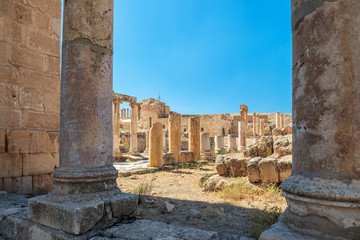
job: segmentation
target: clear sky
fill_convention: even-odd
[[[238,113],[240,104],[247,104],[250,112],[291,112],[291,16],[289,0],[280,0],[276,1],[262,0],[255,1],[249,0],[115,0],[114,19],[114,92],[135,96],[140,100],[158,97],[159,91],[162,99],[174,111],[185,114]]]

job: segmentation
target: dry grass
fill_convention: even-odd
[[[141,183],[140,185],[133,190],[133,192],[140,194],[138,195],[143,195],[151,193],[152,189],[152,185],[151,185],[147,183]]]
[[[279,207],[275,206],[270,208],[266,206],[263,210],[255,211],[255,212],[251,214],[251,227],[249,233],[249,237],[257,239],[260,237],[261,233],[269,228],[278,221],[279,216],[282,214],[282,209]]]

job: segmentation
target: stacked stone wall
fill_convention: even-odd
[[[0,5],[0,111],[0,190],[24,194],[42,194],[48,192],[52,185],[52,174],[54,167],[58,167],[60,107],[60,46],[61,24],[61,0],[55,0],[39,1],[41,0],[13,1],[1,0]]]

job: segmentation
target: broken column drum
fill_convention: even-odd
[[[200,136],[201,139],[200,144],[200,150],[201,154],[200,159],[203,160],[211,160],[212,157],[210,149],[210,137],[209,133],[204,133],[203,131]]]
[[[149,141],[150,142],[149,147],[149,166],[152,167],[162,167],[164,163],[163,160],[163,130],[162,125],[160,122],[156,122],[151,128],[150,130]]]
[[[195,152],[194,153],[194,159],[195,161],[200,159],[200,118],[198,117],[190,117],[189,120],[188,124],[189,126],[189,151]]]
[[[181,115],[179,114],[171,114],[169,117],[168,121],[169,127],[169,152],[173,152],[175,155],[175,162],[176,164],[180,162],[181,146]]]
[[[305,1],[292,0],[293,61],[293,161],[293,172],[282,184],[282,191],[286,198],[288,207],[283,216],[285,225],[294,232],[315,237],[317,239],[359,239],[360,233],[360,162],[359,158],[360,148],[360,64],[360,17],[360,1],[339,0],[335,1],[317,1],[313,0]],[[270,230],[263,233],[262,239],[275,239],[276,232]]]
[[[92,229],[97,223],[109,224],[111,217],[123,217],[136,211],[137,199],[136,195],[123,194],[117,187],[116,180],[118,172],[113,165],[113,148],[112,103],[113,99],[112,84],[112,40],[113,18],[113,0],[96,1],[84,0],[82,1],[65,1],[64,7],[61,85],[60,140],[60,160],[59,167],[53,173],[54,184],[50,194],[29,199],[28,215],[32,221],[54,229],[61,230],[74,235],[82,234]]]

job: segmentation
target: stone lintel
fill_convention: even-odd
[[[32,198],[28,202],[28,216],[32,221],[54,229],[63,231],[75,235],[83,234],[92,229],[99,224],[106,227],[107,223],[111,225],[115,222],[113,218],[124,218],[136,212],[138,200],[137,195],[124,193],[120,193],[110,198],[96,199],[96,193],[94,193],[94,200],[82,201],[73,201],[55,202],[48,199],[46,195]]]
[[[136,104],[137,102],[137,98],[135,97],[123,94],[115,93],[114,91],[113,96],[113,101],[124,102]]]

